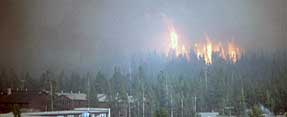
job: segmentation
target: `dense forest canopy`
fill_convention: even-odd
[[[135,100],[132,104],[134,108],[131,108],[132,115],[136,116],[142,113],[143,103],[145,106],[144,115],[150,115],[164,113],[170,115],[171,113],[176,116],[185,116],[192,115],[196,112],[216,111],[225,114],[231,113],[237,115],[242,115],[246,114],[246,109],[254,108],[254,105],[261,105],[267,108],[272,112],[277,113],[282,113],[287,111],[287,84],[287,54],[285,50],[277,50],[272,52],[256,51],[250,51],[245,53],[237,63],[225,61],[215,55],[213,64],[208,65],[202,60],[196,59],[196,54],[192,53],[189,62],[184,57],[174,58],[168,58],[156,53],[150,53],[142,57],[135,57],[126,65],[130,67],[115,66],[111,74],[99,71],[84,73],[80,73],[76,71],[70,72],[63,70],[59,72],[51,70],[44,71],[40,76],[31,75],[28,71],[24,74],[19,74],[12,69],[2,68],[0,74],[0,86],[2,90],[10,88],[44,89],[49,90],[49,81],[53,81],[57,92],[64,91],[70,92],[71,91],[76,92],[80,91],[89,94],[88,97],[95,106],[97,105],[96,94],[108,94],[110,106],[115,110],[114,113],[121,108],[117,103],[128,104],[128,96],[133,96]],[[233,108],[230,110],[225,108]]]
[[[45,105],[45,111],[49,107],[53,108],[54,99],[61,92],[83,92],[87,99],[82,99],[92,107],[99,107],[100,103],[97,96],[100,94],[108,100],[103,102],[111,108],[112,116],[119,116],[122,110],[129,111],[129,117],[149,117],[154,116],[167,117],[188,117],[193,116],[198,112],[217,112],[221,115],[235,115],[257,117],[261,115],[260,109],[264,108],[274,114],[281,114],[287,111],[287,0],[40,0],[0,0],[0,102],[0,113],[3,107],[7,107],[5,101],[10,101],[9,95],[3,92],[9,92],[11,88],[21,92],[30,90],[45,92],[46,101],[51,103]],[[19,110],[20,106],[13,103],[9,110]]]

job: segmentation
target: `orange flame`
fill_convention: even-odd
[[[174,54],[177,56],[175,57],[181,57],[179,56],[185,57],[188,61],[190,58],[188,54],[190,53],[186,48],[187,46],[183,44],[182,40],[181,39],[180,41],[177,33],[173,25],[170,25],[169,28],[169,37],[170,39],[169,44],[169,48],[167,53],[169,53],[166,55],[171,56]]]
[[[213,44],[208,36],[206,36],[206,42],[204,43],[195,44],[194,52],[196,53],[198,59],[203,58],[206,64],[212,64],[212,57],[213,53],[215,50],[214,46],[213,45]]]
[[[188,46],[188,43],[184,43],[182,39],[181,41],[180,38],[173,25],[168,25],[169,37],[167,53],[167,57],[168,56],[185,57],[189,62],[190,58],[190,54],[189,50],[193,50],[195,53],[198,59],[203,59],[206,65],[207,64],[212,64],[213,62],[213,55],[215,54],[225,61],[229,61],[233,63],[236,63],[241,58],[242,54],[242,49],[239,48],[234,42],[234,41],[229,42],[225,45],[220,42],[217,42],[212,39],[206,34],[205,37],[205,41],[199,42],[200,43],[195,43],[193,47]]]
[[[238,46],[237,48],[236,43],[235,45],[234,41],[230,42],[228,44],[228,56],[230,60],[234,63],[236,63],[237,62],[240,57],[241,59],[242,51]]]
[[[171,48],[174,49],[178,49],[178,38],[177,33],[173,31],[173,32],[170,33],[171,44]]]
[[[212,41],[209,37],[210,36],[206,35],[205,42],[200,42],[202,43],[196,44],[194,46],[194,51],[196,54],[198,59],[200,59],[202,58],[206,64],[212,64],[213,62],[213,54],[218,54],[220,58],[221,58],[226,61],[229,60],[233,63],[235,63],[240,59],[242,54],[242,50],[233,42],[235,41],[229,42],[228,41],[227,47],[223,45],[219,42]]]

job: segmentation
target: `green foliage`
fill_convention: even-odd
[[[168,117],[168,112],[165,110],[167,109],[161,108],[160,109],[155,111],[153,117]]]
[[[49,90],[51,81],[53,85],[53,94],[62,90],[66,92],[77,92],[79,91],[87,93],[90,100],[93,104],[97,104],[97,94],[102,93],[106,94],[109,100],[110,106],[114,112],[119,110],[121,105],[127,105],[128,101],[128,96],[133,96],[134,100],[131,104],[131,112],[132,116],[138,116],[142,114],[143,105],[145,103],[145,111],[146,115],[163,116],[170,116],[170,109],[174,108],[174,115],[181,115],[183,109],[184,116],[192,116],[196,106],[196,111],[214,111],[222,113],[226,113],[230,112],[234,115],[247,115],[246,108],[252,108],[252,112],[250,116],[259,116],[261,112],[254,105],[259,103],[270,109],[274,114],[286,112],[287,92],[287,80],[286,53],[285,58],[280,55],[272,56],[261,54],[257,55],[245,55],[237,64],[230,64],[219,60],[215,60],[214,64],[207,66],[200,61],[191,59],[191,61],[187,62],[183,60],[174,60],[167,62],[161,67],[156,63],[162,61],[158,56],[150,56],[155,59],[148,59],[146,64],[135,63],[128,74],[125,68],[121,69],[119,67],[115,67],[114,71],[98,71],[90,73],[80,73],[76,71],[72,72],[62,72],[58,73],[50,70],[45,71],[39,76],[33,75],[29,73],[21,74],[17,74],[14,70],[6,69],[1,69],[0,74],[0,89],[11,88],[44,89]],[[229,110],[224,110],[225,107],[233,107]],[[197,98],[196,105],[194,99],[195,95]],[[22,82],[23,78],[26,82]],[[127,106],[122,107],[127,109]],[[145,99],[143,103],[143,96]]]
[[[11,104],[9,105],[10,109],[10,111],[11,109],[14,116],[15,117],[21,117],[21,115],[20,106],[17,104]]]
[[[250,113],[249,114],[250,117],[264,117],[263,113],[258,105],[254,105],[252,108]]]
[[[95,80],[93,83],[94,86],[97,91],[97,93],[102,93],[103,94],[107,92],[107,87],[108,83],[107,79],[103,73],[99,71],[100,72],[97,72]]]

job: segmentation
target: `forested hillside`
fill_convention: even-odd
[[[10,88],[44,89],[49,90],[49,83],[52,82],[57,92],[63,91],[86,92],[90,101],[91,105],[96,107],[97,103],[96,94],[107,94],[114,115],[122,106],[118,105],[129,105],[133,116],[139,116],[143,114],[147,116],[158,114],[165,114],[182,117],[194,115],[194,112],[215,111],[225,114],[231,113],[235,115],[242,115],[246,114],[246,109],[250,109],[256,105],[262,105],[271,111],[277,114],[282,113],[287,111],[287,55],[286,51],[277,50],[272,52],[246,52],[237,63],[227,62],[215,57],[212,64],[208,65],[202,60],[198,60],[193,52],[189,62],[184,58],[165,58],[164,56],[153,53],[148,54],[141,58],[135,57],[127,64],[128,68],[119,66],[115,66],[113,71],[106,73],[102,71],[95,71],[92,73],[80,73],[76,71],[70,72],[63,70],[59,72],[51,70],[43,71],[42,76],[34,76],[27,71],[25,74],[18,74],[11,68],[2,68],[0,75],[0,86],[2,90]],[[128,102],[128,95],[134,98],[133,102]]]

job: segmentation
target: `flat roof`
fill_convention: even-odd
[[[88,112],[94,114],[106,113],[110,113],[110,108],[75,108],[74,110],[58,111],[54,111],[38,112],[34,112],[24,113],[21,115],[26,116],[45,116],[60,115],[74,115],[81,114],[85,112]]]

